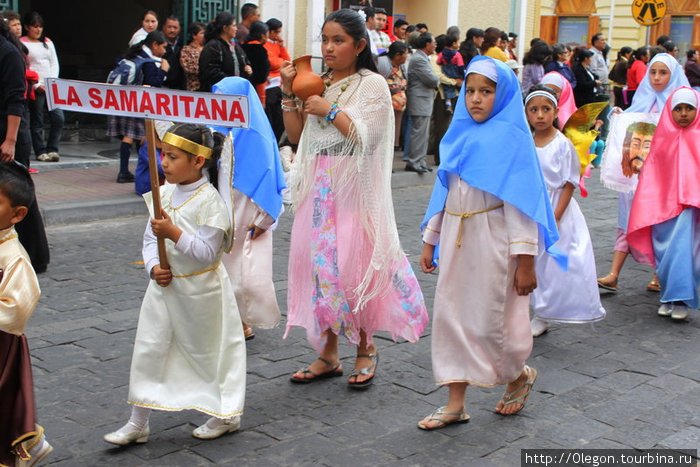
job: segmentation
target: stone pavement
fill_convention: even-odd
[[[33,160],[30,166],[39,172],[32,174],[36,185],[37,198],[46,225],[61,225],[139,215],[145,215],[147,211],[141,197],[135,194],[133,183],[119,184],[115,182],[119,167],[118,140],[107,142],[99,141],[75,143],[61,142],[61,162],[41,162]],[[414,185],[418,183],[433,183],[435,174],[427,174],[420,177],[413,173],[406,173],[403,169],[405,164],[397,155],[393,165],[397,173],[392,178],[392,187],[397,188]],[[131,173],[135,172],[136,162],[136,154],[133,149],[129,165]]]
[[[521,448],[700,448],[700,315],[696,313],[680,324],[657,317],[658,295],[644,290],[652,270],[630,260],[621,274],[619,293],[602,295],[608,318],[595,325],[559,325],[536,340],[530,363],[540,374],[526,409],[518,416],[502,417],[491,412],[504,389],[469,388],[466,407],[473,419],[468,423],[429,433],[416,429],[416,422],[446,401],[447,391],[434,386],[431,371],[429,327],[419,343],[393,342],[385,333],[376,337],[381,358],[375,384],[363,393],[349,390],[344,377],[304,386],[288,383],[290,374],[316,358],[301,329],[294,329],[288,339],[282,341],[283,325],[273,330],[256,330],[257,337],[248,343],[248,372],[246,408],[241,431],[213,441],[196,440],[189,433],[208,417],[195,412],[154,412],[151,421],[152,434],[147,444],[117,449],[103,442],[102,435],[119,427],[128,419],[128,372],[139,307],[148,280],[140,264],[140,242],[146,219],[142,216],[63,226],[54,223],[47,228],[53,256],[47,273],[40,276],[43,295],[27,331],[33,357],[38,417],[55,449],[48,462],[61,466],[141,465],[176,466],[185,465],[448,465],[519,466]],[[432,187],[413,174],[396,173],[395,178],[407,181],[394,189],[394,201],[403,246],[416,270],[421,246],[418,230]],[[579,201],[589,223],[600,272],[608,271],[616,229],[616,195],[590,180],[590,197]],[[292,217],[285,213],[275,234],[274,274],[278,299],[284,315],[286,307],[286,267]],[[431,312],[437,275],[417,274]],[[346,375],[353,366],[353,349],[344,343],[340,348]]]

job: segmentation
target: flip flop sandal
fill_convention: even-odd
[[[655,292],[659,292],[661,291],[661,287],[659,282],[658,281],[653,279],[647,285],[646,289],[649,291]]]
[[[289,378],[291,382],[299,384],[307,384],[315,381],[342,376],[343,373],[340,362],[335,365],[320,357],[316,359],[321,361],[331,370],[318,374],[312,371],[307,367],[301,370],[302,376],[297,378],[296,373]],[[311,375],[313,377],[307,377],[307,375]]]
[[[418,428],[428,431],[442,428],[448,425],[456,423],[464,423],[470,421],[470,417],[464,409],[460,412],[447,412],[443,410],[447,407],[440,407],[429,416],[429,421],[438,421],[439,423],[434,426],[429,426],[422,421],[417,424]],[[444,416],[458,417],[454,419],[445,419]]]
[[[348,386],[355,389],[364,389],[368,387],[373,383],[373,379],[375,374],[378,363],[379,358],[377,353],[373,354],[358,355],[356,358],[365,358],[370,359],[374,362],[369,368],[363,368],[359,370],[355,369],[351,372],[350,378],[359,376],[361,375],[370,377],[360,382],[352,382],[348,381]]]
[[[504,393],[504,394],[500,402],[503,404],[503,407],[513,404],[521,404],[521,408],[512,413],[504,414],[500,412],[495,412],[501,415],[513,415],[518,413],[524,408],[527,401],[533,385],[537,377],[537,370],[526,365],[526,370],[528,374],[527,380],[521,385],[513,391]],[[525,392],[519,396],[513,398],[514,395],[525,388],[527,388]]]

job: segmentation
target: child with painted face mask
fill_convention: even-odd
[[[435,296],[432,342],[433,370],[436,384],[449,386],[448,404],[418,422],[418,427],[425,430],[439,429],[451,423],[466,422],[470,418],[463,406],[468,385],[491,386],[507,384],[506,392],[495,408],[495,412],[504,415],[516,414],[524,407],[538,372],[525,364],[533,344],[529,323],[529,295],[536,287],[534,259],[538,252],[538,237],[543,238],[546,248],[565,264],[566,258],[554,249],[558,233],[530,131],[526,122],[519,84],[515,75],[505,64],[487,57],[476,57],[470,63],[451,125],[441,143],[441,161],[435,186],[422,227],[424,247],[420,262],[425,273],[435,271],[434,254],[439,242],[440,271]]]
[[[646,74],[635,93],[630,106],[624,112],[661,113],[670,95],[677,89],[684,86],[689,87],[689,82],[678,62],[671,55],[664,53],[659,53],[651,60]],[[618,197],[618,232],[610,272],[605,276],[598,279],[599,288],[617,292],[619,275],[621,271],[628,254],[633,253],[629,246],[626,236],[631,206],[634,193],[620,193]],[[656,273],[647,286],[647,290],[660,293],[661,289]]]
[[[698,310],[698,287],[700,283],[700,237],[698,226],[700,222],[700,192],[697,182],[700,176],[700,118],[697,110],[700,103],[700,93],[687,87],[682,87],[669,96],[657,126],[650,151],[639,177],[639,181],[632,205],[627,236],[630,248],[640,253],[643,262],[655,265],[661,287],[661,305],[658,310],[658,315],[682,321],[687,318],[689,309]]]

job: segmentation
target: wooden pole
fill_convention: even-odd
[[[156,145],[156,134],[154,122],[150,119],[145,119],[146,138],[148,150],[149,168],[152,197],[154,215],[155,219],[162,219],[161,208],[161,201],[159,188],[160,184],[157,160]],[[157,242],[161,269],[169,269],[169,265],[166,253],[165,243],[165,239],[158,238]]]

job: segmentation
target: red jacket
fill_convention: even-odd
[[[264,45],[264,46],[268,53],[268,57],[270,64],[270,70],[268,79],[275,78],[280,76],[280,69],[283,61],[287,61],[291,60],[288,52],[286,48],[278,43],[268,40]]]
[[[627,71],[627,87],[629,91],[636,91],[639,85],[643,79],[646,74],[647,68],[646,64],[641,60],[635,60],[632,64]]]

